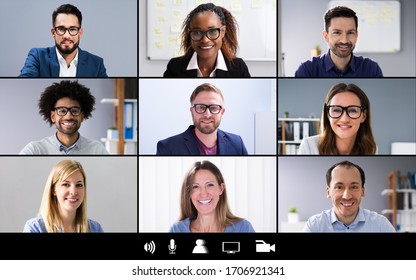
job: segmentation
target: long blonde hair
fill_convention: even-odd
[[[216,178],[218,185],[224,184],[224,189],[221,195],[220,195],[218,203],[215,210],[216,212],[216,217],[218,224],[221,228],[234,224],[243,219],[236,216],[230,210],[228,205],[226,188],[223,176],[217,166],[210,162],[211,161],[198,161],[194,163],[185,176],[182,184],[181,193],[180,205],[181,211],[179,220],[182,220],[186,218],[190,218],[190,220],[196,219],[198,215],[198,212],[191,200],[191,191],[194,178],[197,171],[202,170],[207,170],[211,172]]]
[[[330,125],[327,106],[335,95],[342,92],[353,92],[360,100],[361,105],[364,109],[363,110],[366,114],[366,118],[364,122],[360,124],[360,125],[351,154],[356,155],[371,155],[375,154],[377,149],[371,126],[371,117],[370,102],[364,91],[354,84],[339,83],[331,87],[327,95],[323,106],[321,118],[321,135],[319,143],[319,153],[322,155],[335,155],[339,154],[336,145],[336,136]]]
[[[54,196],[54,188],[60,185],[60,183],[76,171],[80,171],[83,177],[85,192],[83,201],[76,211],[75,224],[75,231],[80,233],[83,232],[89,232],[87,214],[87,199],[86,176],[83,167],[78,161],[72,160],[64,160],[57,163],[52,169],[45,185],[39,212],[40,216],[43,218],[47,232],[63,232],[63,222],[59,212],[57,196]]]

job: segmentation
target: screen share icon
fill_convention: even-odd
[[[229,254],[234,254],[240,252],[240,242],[222,242],[222,252]]]

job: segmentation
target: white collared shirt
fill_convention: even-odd
[[[223,54],[222,53],[220,49],[218,52],[216,63],[216,65],[212,72],[210,73],[209,77],[216,77],[215,72],[218,69],[225,71],[228,71]],[[188,65],[186,70],[192,70],[196,69],[197,71],[197,77],[203,77],[202,73],[199,68],[198,65],[197,58],[197,54],[198,53],[194,52]]]
[[[78,49],[76,55],[72,61],[70,62],[70,66],[68,67],[66,62],[62,55],[59,52],[57,48],[56,50],[57,56],[60,67],[60,70],[59,77],[76,77],[77,66],[78,60]]]

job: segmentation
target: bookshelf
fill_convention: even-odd
[[[316,118],[278,118],[278,154],[283,155],[293,154],[297,154],[298,149],[302,139],[305,137],[313,136],[318,134],[320,129],[320,119]]]
[[[387,209],[385,209],[381,212],[390,220],[397,232],[416,232],[416,189],[414,184],[415,174],[410,172],[408,175],[400,175],[400,172],[396,171],[391,171],[388,175],[388,188],[383,190],[381,193],[382,196],[387,196]]]
[[[129,99],[125,98],[126,94],[125,90],[126,88],[125,79],[115,79],[115,85],[114,98],[107,98],[101,99],[101,103],[106,104],[113,104],[115,109],[114,120],[115,125],[114,125],[117,129],[118,135],[118,139],[101,138],[110,154],[137,154],[137,99]],[[127,104],[132,104],[130,112],[133,114],[133,121],[129,124],[133,130],[133,135],[132,139],[126,139],[125,131],[126,121],[125,117],[126,113],[125,109]]]

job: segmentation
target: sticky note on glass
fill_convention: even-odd
[[[172,12],[172,16],[174,19],[183,20],[185,18],[183,14],[183,11],[178,9],[173,9]]]
[[[251,3],[251,7],[254,9],[261,8],[263,4],[262,2],[264,1],[261,0],[252,0]]]
[[[166,7],[166,1],[164,0],[157,0],[155,3],[156,8],[161,9],[165,9]]]
[[[181,24],[176,23],[172,23],[171,26],[170,31],[174,33],[180,33],[181,31]]]
[[[157,50],[158,49],[163,49],[164,47],[164,43],[162,42],[164,41],[158,40],[154,42],[154,44]]]
[[[231,12],[241,12],[242,10],[242,6],[241,1],[237,0],[233,0],[232,2],[231,0],[231,9],[230,7]]]
[[[178,36],[168,36],[167,40],[168,44],[169,45],[173,46],[180,45],[180,37]]]
[[[156,36],[162,36],[163,34],[163,29],[161,28],[154,28],[153,30],[153,34]]]
[[[173,4],[176,5],[182,5],[183,4],[183,0],[173,0]]]

